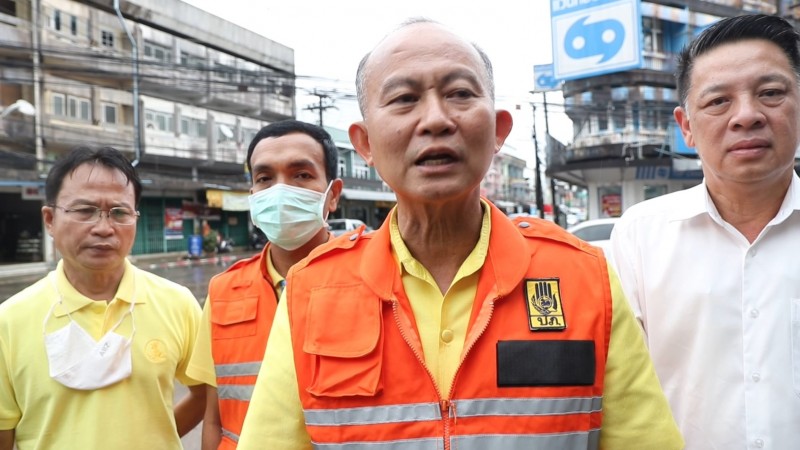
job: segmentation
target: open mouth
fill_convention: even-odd
[[[416,165],[423,166],[437,166],[449,164],[453,163],[457,160],[452,155],[446,154],[431,154],[423,157],[416,161]]]

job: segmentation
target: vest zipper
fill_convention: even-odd
[[[397,300],[390,300],[392,304],[393,315],[401,335],[420,363],[427,373],[436,393],[438,401],[442,410],[442,416],[444,431],[443,435],[444,443],[444,449],[449,450],[449,423],[450,419],[449,414],[450,402],[442,398],[441,393],[433,375],[428,367],[425,363],[424,358],[411,343],[400,321]]]
[[[446,400],[440,400],[440,404],[441,412],[444,422],[444,433],[443,431],[444,439],[444,449],[449,450],[450,448],[449,437],[450,439],[450,415],[451,401],[444,399]]]
[[[490,304],[487,319],[478,333],[476,337],[463,352],[464,357],[462,358],[456,371],[453,379],[448,397],[448,399],[452,399],[453,398],[457,380],[463,365],[463,361],[465,361],[474,346],[487,329],[493,315],[495,303],[500,297],[496,297],[490,301]],[[441,404],[444,416],[445,407],[447,408],[448,416],[449,417],[450,410],[453,406],[451,400],[444,400]],[[448,436],[445,442],[445,450],[449,450],[449,436]],[[449,434],[449,419],[446,423],[445,428],[446,434]],[[452,415],[455,416],[456,412]]]

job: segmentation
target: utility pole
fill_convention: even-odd
[[[318,110],[319,114],[319,126],[323,128],[323,114],[325,110],[332,108],[337,108],[333,105],[333,101],[331,96],[323,92],[318,92],[315,88],[311,95],[318,97],[318,104],[306,106],[304,109],[312,111]],[[326,99],[330,100],[331,103],[325,104],[324,100]]]
[[[539,150],[536,128],[536,108],[535,104],[532,104],[533,114],[533,126],[532,137],[534,142],[535,158],[535,168],[536,172],[535,177],[535,198],[538,214],[540,218],[544,218],[544,208],[543,189],[541,177],[541,160]]]
[[[550,178],[550,184],[552,200],[553,215],[555,224],[560,225],[559,220],[559,210],[556,193],[556,186],[555,179],[552,175]],[[545,130],[548,141],[550,137],[547,107],[546,92],[542,91],[543,96],[543,100],[545,121]]]

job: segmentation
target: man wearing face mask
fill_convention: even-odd
[[[247,163],[253,182],[249,199],[252,222],[267,235],[269,242],[259,255],[237,263],[211,280],[202,324],[187,372],[208,384],[206,413],[204,418],[202,448],[206,450],[235,448],[263,356],[276,307],[284,285],[284,279],[290,267],[308,255],[311,250],[331,239],[325,223],[328,214],[336,210],[343,185],[337,174],[338,153],[330,135],[321,127],[294,120],[288,120],[267,125],[257,133],[248,148]]]
[[[142,185],[131,163],[119,152],[111,148],[92,149],[80,146],[55,163],[45,182],[46,205],[41,209],[45,226],[62,258],[55,270],[0,305],[0,450],[11,450],[16,442],[18,450],[103,449],[126,450],[151,449],[181,450],[180,436],[194,428],[204,415],[205,385],[186,375],[185,370],[200,322],[200,307],[189,289],[135,267],[126,258],[134,243]],[[174,379],[190,387],[189,396],[173,407]]]

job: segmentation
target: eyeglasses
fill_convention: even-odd
[[[114,207],[106,210],[93,206],[81,206],[69,209],[56,205],[52,205],[52,207],[60,209],[65,212],[70,219],[76,222],[83,223],[98,223],[104,214],[115,224],[120,225],[131,225],[135,224],[140,214],[139,212],[125,207]]]

